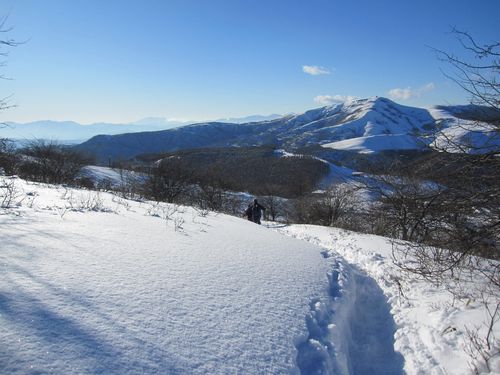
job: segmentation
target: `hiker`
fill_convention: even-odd
[[[249,204],[247,209],[245,211],[243,216],[246,216],[248,220],[253,222],[253,215],[252,208],[252,204]]]
[[[260,226],[261,222],[262,211],[266,210],[266,208],[258,203],[257,199],[254,199],[254,203],[251,205],[252,211],[253,221],[258,224],[259,224]]]

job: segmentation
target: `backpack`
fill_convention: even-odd
[[[261,210],[260,205],[256,204],[255,203],[252,207],[252,213],[254,217],[260,217],[261,215]]]

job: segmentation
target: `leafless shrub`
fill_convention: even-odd
[[[184,218],[182,221],[178,218],[185,213],[185,209],[181,206],[176,205],[172,204],[166,204],[159,202],[150,203],[146,210],[146,215],[160,218],[166,222],[167,226],[171,220],[174,222],[174,228],[176,228],[178,223],[180,229],[184,223]]]
[[[75,184],[78,176],[82,167],[89,163],[89,159],[81,154],[68,148],[51,141],[37,140],[32,142],[21,151],[26,156],[20,163],[18,167],[20,176],[26,179],[45,183],[62,184]]]
[[[347,229],[351,229],[354,225],[354,217],[359,214],[358,209],[358,202],[355,193],[358,188],[344,185],[333,185],[328,190],[298,199],[293,200],[289,212],[289,218],[292,222],[341,227]]]
[[[181,216],[176,216],[174,219],[174,229],[175,231],[179,231],[183,230],[183,225],[185,222],[184,218]]]
[[[61,219],[63,219],[66,214],[69,210],[69,207],[65,206],[63,207],[55,206],[56,212],[57,212]]]
[[[8,175],[12,175],[16,173],[16,169],[19,162],[19,157],[16,152],[13,142],[7,139],[0,139],[0,168],[3,172],[2,174]]]
[[[181,162],[175,159],[167,158],[162,160],[159,164],[152,169],[148,178],[144,186],[144,191],[146,196],[158,201],[161,201],[170,203],[179,202],[183,199],[190,193],[191,183],[192,171]]]
[[[266,218],[271,219],[269,220],[276,221],[279,217],[283,217],[285,213],[285,205],[286,199],[277,196],[271,195],[270,196],[266,196],[259,198],[259,202],[261,202],[266,209],[265,212]]]
[[[103,191],[109,191],[113,190],[113,185],[112,181],[108,178],[104,178],[97,183],[96,186],[97,189]]]
[[[500,319],[500,301],[493,305],[486,303],[485,308],[489,317],[485,324],[484,329],[487,333],[482,335],[480,327],[466,328],[466,334],[467,340],[465,343],[465,350],[469,357],[469,366],[474,373],[477,374],[490,373],[495,370],[492,366],[492,361],[499,361],[500,353],[500,340],[495,337],[493,329]]]
[[[112,202],[116,203],[116,207],[115,211],[118,211],[118,207],[122,207],[129,211],[131,210],[131,206],[128,200],[116,195],[113,195],[112,200]]]
[[[210,214],[210,210],[206,209],[207,208],[202,208],[194,206],[192,207],[197,214],[197,216],[204,218],[208,216]]]
[[[67,203],[68,210],[75,212],[85,212],[89,211],[100,212],[111,212],[111,209],[104,205],[104,201],[99,192],[92,191],[84,192],[80,192],[76,194],[71,190],[65,190],[63,196]]]
[[[18,187],[14,178],[10,178],[0,177],[0,208],[11,208],[16,205],[20,204],[22,200],[23,194],[22,190]]]

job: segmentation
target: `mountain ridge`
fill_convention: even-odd
[[[0,138],[7,138],[22,141],[28,141],[36,139],[43,139],[52,140],[64,143],[72,143],[79,144],[97,135],[111,135],[166,130],[197,123],[197,121],[192,121],[179,119],[169,119],[162,117],[147,117],[132,122],[124,123],[116,123],[98,122],[87,124],[83,124],[75,121],[67,120],[62,121],[50,120],[40,120],[23,123],[13,122],[6,122],[7,127],[0,127]],[[276,113],[267,116],[259,115],[221,119],[215,120],[210,122],[239,123],[266,121],[282,117]]]
[[[432,116],[425,110],[402,106],[384,98],[370,98],[313,109],[300,114],[286,116],[271,120],[239,124],[235,123],[211,122],[198,123],[168,130],[114,135],[98,135],[76,147],[81,150],[96,155],[100,162],[118,158],[128,159],[142,153],[166,152],[189,148],[237,146],[248,146],[268,144],[279,146],[298,147],[314,144],[325,144],[358,136],[398,132],[397,127],[403,127],[407,132],[411,129],[423,130],[425,126],[434,123]],[[407,119],[399,120],[389,118],[389,114],[406,113]]]
[[[417,150],[425,148],[435,140],[439,129],[438,125],[448,127],[457,125],[458,121],[448,110],[447,120],[443,122],[443,106],[437,113],[441,114],[436,117],[430,109],[405,106],[382,97],[372,97],[313,109],[300,114],[290,115],[267,121],[243,123],[205,122],[188,125],[168,130],[112,135],[98,135],[79,145],[75,148],[96,155],[100,163],[116,159],[130,159],[140,154],[167,152],[191,148],[249,146],[271,145],[293,149],[313,145],[359,152],[377,152],[383,150],[404,150],[413,149]],[[353,140],[352,146],[348,140]],[[384,143],[381,147],[379,141]]]

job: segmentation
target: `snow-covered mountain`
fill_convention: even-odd
[[[308,111],[297,115],[289,115],[273,120],[240,124],[215,122],[201,123],[163,131],[116,135],[112,136],[106,135],[97,136],[78,146],[79,149],[96,154],[101,161],[118,158],[130,158],[143,153],[152,153],[172,151],[189,148],[240,146],[271,144],[281,147],[294,148],[310,145],[320,145],[327,148],[359,152],[376,152],[386,150],[394,150],[423,149],[433,142],[438,128],[456,126],[460,121],[449,112],[449,116],[458,120],[453,123],[432,115],[438,112],[426,109],[403,106],[385,98],[376,97],[367,99],[361,99]]]

